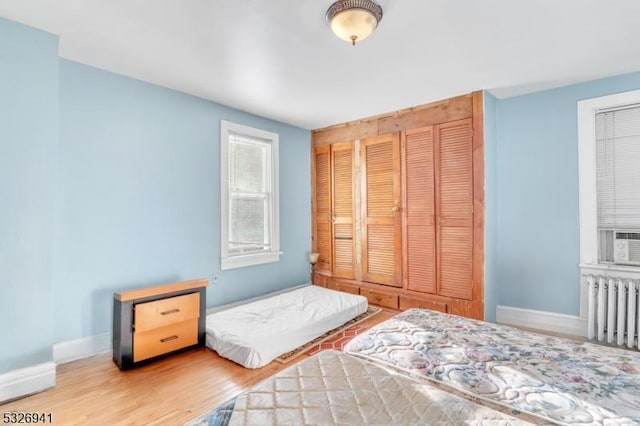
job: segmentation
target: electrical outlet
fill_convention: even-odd
[[[213,280],[212,281],[214,284],[218,282],[219,280],[219,276],[218,274],[214,274],[213,276]]]

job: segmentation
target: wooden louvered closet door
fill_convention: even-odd
[[[340,143],[331,145],[331,156],[333,216],[332,215],[333,231],[333,277],[354,278],[354,222],[353,218],[354,208],[353,183],[354,168],[353,143]]]
[[[404,214],[403,231],[402,235],[404,251],[403,261],[405,288],[414,291],[433,294],[437,293],[436,280],[435,228],[434,155],[434,130],[433,126],[407,131],[403,136],[402,152],[404,201],[403,199]]]
[[[437,159],[436,174],[436,197],[438,256],[437,266],[439,286],[438,292],[442,295],[462,299],[472,300],[473,210],[473,168],[472,123],[470,118],[443,124],[436,126],[436,136],[435,155]]]
[[[320,254],[318,260],[314,271],[325,274],[330,274],[333,268],[332,261],[332,212],[331,189],[331,176],[330,145],[319,146],[314,149],[314,190],[315,198],[314,203],[315,225],[314,229],[313,242],[314,251]]]
[[[402,287],[401,278],[402,265],[401,260],[401,218],[400,211],[401,203],[400,150],[398,134],[390,134],[361,140],[361,172],[362,176],[361,195],[362,229],[362,279],[365,281],[399,287]]]

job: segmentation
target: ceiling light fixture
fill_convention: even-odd
[[[338,0],[330,6],[326,13],[326,19],[335,35],[341,39],[350,42],[355,45],[356,41],[360,41],[366,38],[375,30],[383,15],[382,7],[372,0]]]

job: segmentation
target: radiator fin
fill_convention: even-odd
[[[588,275],[584,277],[588,289],[587,334],[588,338],[626,346],[640,349],[640,341],[638,337],[638,330],[640,326],[640,311],[639,307],[640,279],[633,279],[600,275]]]

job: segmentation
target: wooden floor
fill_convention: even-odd
[[[105,425],[128,424],[155,425],[180,425],[201,415],[265,378],[305,358],[302,356],[287,364],[281,364],[275,361],[263,368],[251,370],[220,357],[214,352],[204,347],[165,358],[142,367],[127,371],[120,371],[111,360],[111,354],[106,354],[68,363],[58,366],[56,388],[18,400],[0,406],[0,412],[27,412],[52,413],[54,424],[67,425]],[[393,316],[396,312],[383,311],[359,324],[370,327]]]

